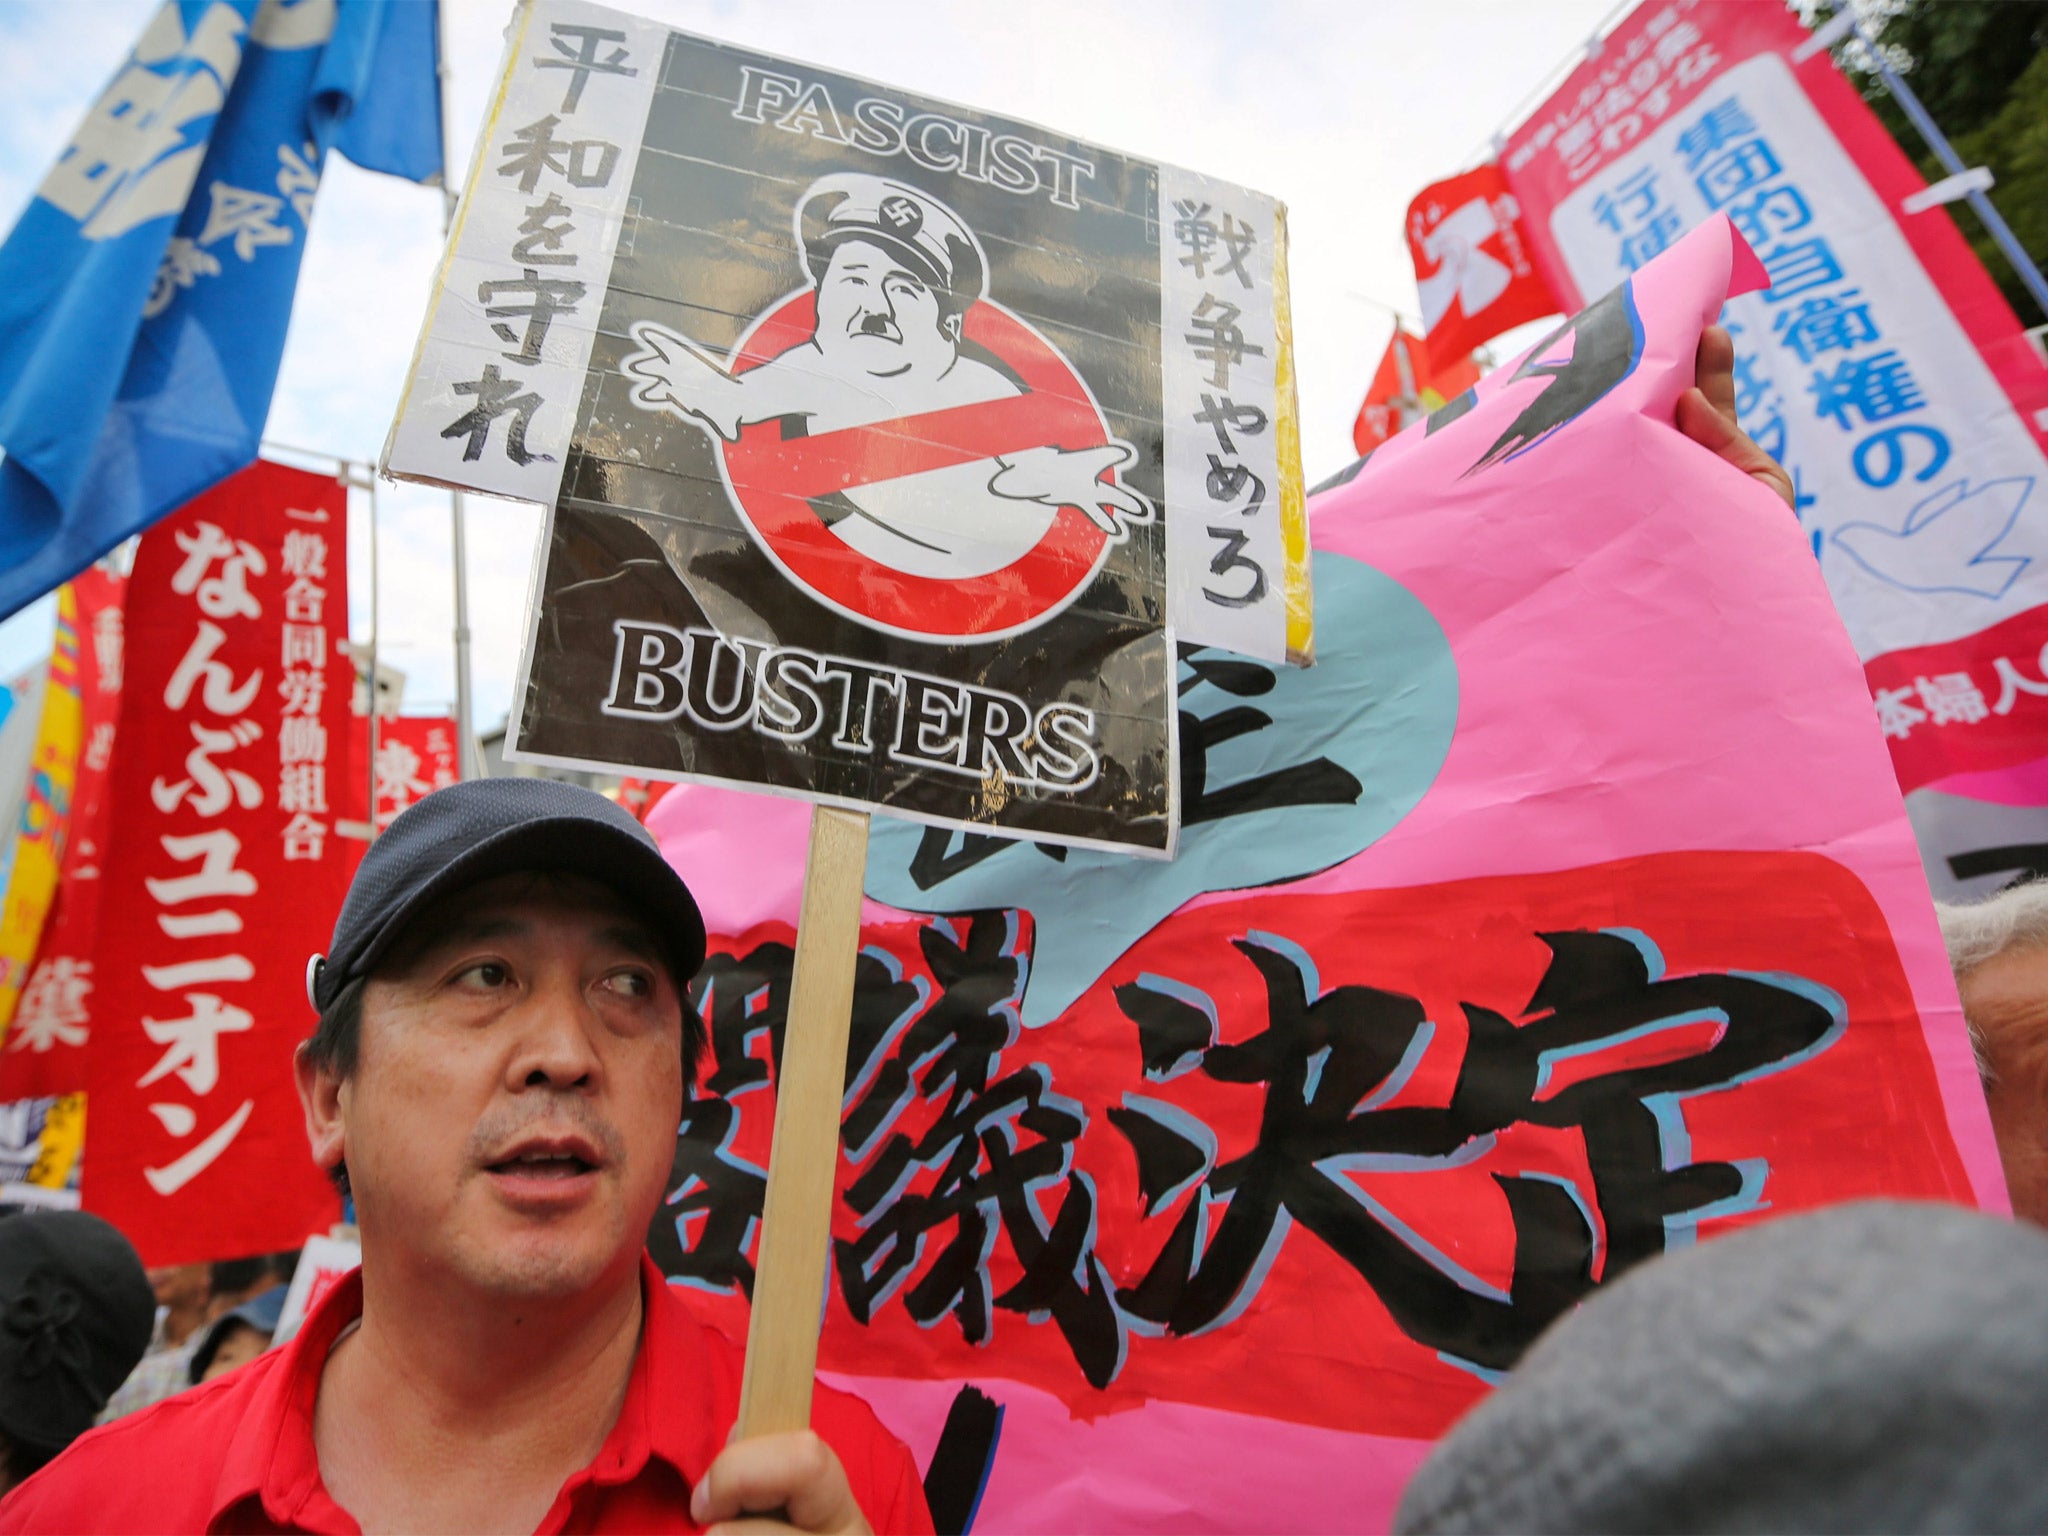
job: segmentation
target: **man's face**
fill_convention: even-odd
[[[1959,984],[1965,1012],[1980,1034],[1994,1077],[1986,1096],[2015,1215],[2048,1227],[2048,948],[2023,948],[2006,951],[1967,974]]]
[[[816,342],[823,355],[848,371],[883,379],[907,375],[928,378],[943,374],[956,360],[959,317],[944,315],[932,289],[881,247],[855,238],[836,246],[818,286]]]
[[[347,1162],[366,1253],[426,1284],[451,1280],[509,1299],[566,1298],[632,1275],[670,1166],[682,1101],[681,1002],[654,938],[614,892],[579,876],[503,876],[447,898],[419,918],[365,987],[356,1068],[333,1092],[341,1138],[331,1152]]]
[[[195,1310],[205,1306],[210,1296],[210,1266],[205,1264],[189,1264],[148,1269],[147,1274],[157,1305],[177,1311]]]

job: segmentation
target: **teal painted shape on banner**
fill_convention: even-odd
[[[904,910],[929,913],[1018,906],[1031,912],[1038,927],[1022,1022],[1034,1028],[1054,1020],[1128,948],[1182,903],[1204,892],[1262,887],[1296,880],[1346,861],[1386,835],[1416,806],[1439,773],[1450,748],[1458,712],[1458,675],[1446,635],[1423,604],[1395,580],[1348,557],[1320,551],[1314,557],[1316,666],[1306,669],[1275,667],[1217,650],[1184,650],[1180,666],[1181,833],[1177,858],[1163,863],[972,835],[877,816],[872,827],[866,882],[868,896]]]

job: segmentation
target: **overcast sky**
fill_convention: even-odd
[[[1311,484],[1350,459],[1349,426],[1394,322],[1386,306],[1415,310],[1415,284],[1400,232],[1407,203],[1421,187],[1474,161],[1510,112],[1579,50],[1613,8],[1608,0],[955,0],[628,0],[621,6],[683,29],[1058,128],[1073,136],[1224,177],[1277,195],[1289,206],[1293,303],[1306,473]],[[368,463],[379,453],[419,328],[442,243],[439,193],[330,160],[316,209],[267,437]],[[8,229],[155,7],[155,0],[0,0],[0,226]],[[451,568],[447,494],[388,484],[379,489],[381,650],[407,677],[407,713],[446,707],[453,698]],[[476,719],[481,731],[502,720],[509,703],[539,512],[472,496],[468,522]],[[465,174],[512,0],[445,0],[452,87],[446,106],[455,175]],[[11,672],[47,645],[47,604],[0,628],[0,668]],[[362,496],[352,538],[351,609],[357,639],[369,628]]]

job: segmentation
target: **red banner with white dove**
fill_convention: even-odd
[[[131,579],[127,613],[128,653],[104,878],[129,899],[103,908],[94,949],[94,1031],[88,1091],[92,1126],[82,1202],[120,1227],[152,1266],[292,1247],[336,1218],[337,1199],[310,1160],[292,1078],[292,1051],[312,1025],[303,987],[307,956],[324,948],[345,889],[348,864],[335,822],[362,801],[338,782],[350,726],[352,667],[346,655],[346,487],[332,478],[259,462],[197,499],[143,538]]]

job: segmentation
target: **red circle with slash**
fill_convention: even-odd
[[[984,299],[965,314],[962,334],[1006,363],[1027,389],[1021,395],[785,440],[774,421],[744,427],[737,442],[719,445],[728,490],[764,549],[787,576],[835,610],[869,627],[922,640],[993,641],[1033,628],[1071,603],[1091,581],[1106,555],[1108,536],[1083,510],[1062,506],[1039,541],[1011,564],[980,576],[947,580],[905,573],[870,558],[843,542],[812,507],[811,499],[882,481],[1045,445],[1071,450],[1105,446],[1111,437],[1094,398],[1067,360],[1022,319]],[[805,289],[762,316],[733,356],[732,371],[738,376],[811,339],[815,329],[814,290]]]

